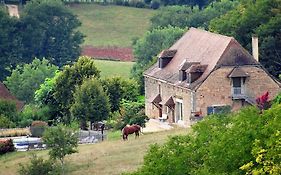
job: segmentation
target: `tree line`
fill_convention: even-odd
[[[70,63],[78,58],[81,50],[80,45],[83,41],[83,35],[77,29],[81,24],[77,17],[71,13],[69,9],[68,10],[60,0],[48,0],[46,1],[34,0],[26,4],[22,10],[20,18],[10,17],[6,9],[4,8],[0,8],[0,53],[1,51],[0,60],[0,81],[4,80],[10,74],[10,70],[15,68],[18,64],[31,63],[34,58],[46,58],[51,63],[57,66],[61,67],[66,64]]]

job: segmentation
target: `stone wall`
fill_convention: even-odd
[[[178,99],[183,101],[183,121],[185,125],[189,125],[190,120],[191,108],[191,94],[189,90],[178,87],[175,86],[167,83],[162,82],[158,80],[147,77],[145,77],[145,109],[146,115],[150,117],[151,118],[158,118],[159,116],[159,109],[154,105],[151,102],[156,95],[160,93],[163,102],[159,102],[163,105],[162,107],[162,114],[167,114],[168,116],[168,121],[172,123],[174,122],[175,109],[170,109],[170,107],[167,111],[167,107],[163,104],[171,97],[172,97],[175,103],[177,98]]]
[[[241,100],[232,100],[231,92],[232,84],[231,78],[227,77],[233,68],[234,67],[222,67],[212,72],[209,76],[197,90],[196,93],[196,112],[201,110],[203,115],[207,115],[207,107],[215,105],[227,105],[231,106],[233,112],[239,109],[243,106],[247,105],[247,103]],[[272,99],[280,92],[280,87],[262,68],[253,66],[243,66],[243,70],[250,76],[245,79],[245,94],[251,98],[255,100],[259,96],[263,94],[268,90]]]

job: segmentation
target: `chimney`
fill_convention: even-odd
[[[257,62],[259,62],[259,58],[258,43],[258,37],[256,36],[252,36],[252,54],[254,58],[255,58]]]

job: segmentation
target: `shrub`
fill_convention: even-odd
[[[9,140],[0,140],[0,155],[4,154],[8,152],[13,152],[15,149],[14,145],[12,141],[12,139],[7,139]]]
[[[0,114],[0,128],[11,128],[15,127],[15,124],[10,120],[2,114]]]
[[[33,121],[30,128],[31,135],[34,137],[42,137],[46,127],[47,127],[47,123],[43,121]]]
[[[33,120],[34,121],[37,120],[46,121],[51,118],[50,114],[50,110],[48,106],[39,107],[35,105],[26,105],[20,115],[20,121],[18,123],[19,126],[22,127],[26,127],[31,125]]]
[[[135,124],[137,124],[143,127],[145,127],[145,124],[148,119],[149,118],[145,115],[144,108],[144,104],[139,102],[134,102],[123,100],[121,106],[121,110],[119,115],[118,116],[115,112],[115,117],[114,117],[116,121],[114,129],[121,129],[128,124],[130,125]]]
[[[157,0],[152,0],[151,3],[150,7],[155,10],[156,8],[157,10],[160,6],[160,2]]]
[[[1,114],[8,118],[10,121],[15,122],[18,120],[17,110],[16,108],[16,104],[15,102],[10,100],[6,100],[0,99],[0,114]]]
[[[31,163],[25,166],[22,164],[20,164],[19,174],[22,175],[59,175],[59,169],[55,162],[51,160],[45,160],[42,158],[35,155],[33,155],[31,159]]]
[[[192,131],[189,135],[172,137],[168,142],[163,145],[155,145],[151,147],[144,159],[144,165],[136,172],[131,174],[137,175],[154,174],[169,174],[173,175],[190,174],[243,174],[242,170],[247,171],[247,174],[280,174],[280,158],[281,152],[280,148],[281,143],[280,136],[281,120],[281,104],[274,106],[260,114],[258,109],[254,107],[245,108],[236,113],[230,114],[213,115],[207,117],[193,126]]]

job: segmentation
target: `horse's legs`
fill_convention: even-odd
[[[135,134],[135,138],[139,137],[139,131],[136,131]]]

